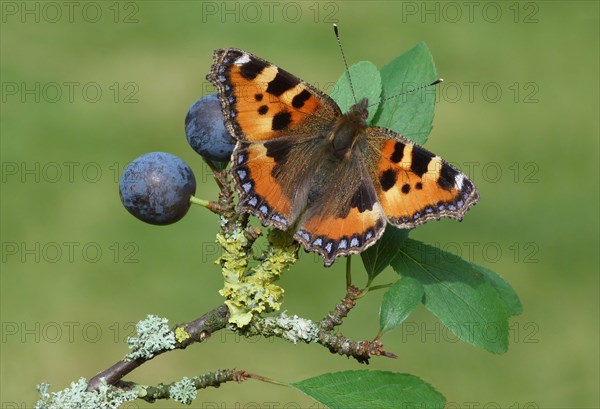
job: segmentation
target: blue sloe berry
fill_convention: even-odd
[[[181,159],[173,154],[162,152],[152,152],[141,156],[129,163],[121,176],[119,188],[121,200],[126,209],[137,218],[145,222],[156,225],[165,225],[177,222],[186,214],[190,206],[190,197],[195,194],[196,186],[195,176],[189,166]]]
[[[235,141],[226,128],[224,124],[220,101],[217,94],[211,94],[198,99],[189,109],[185,119],[185,129],[188,142],[193,149],[204,158],[209,160],[223,162],[228,162],[230,158],[235,145]]]

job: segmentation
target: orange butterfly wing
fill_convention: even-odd
[[[380,203],[390,223],[400,228],[408,229],[431,220],[447,217],[461,220],[465,212],[478,201],[478,194],[472,181],[465,175],[436,155],[396,133],[387,129],[378,127],[368,127],[367,131],[371,149],[378,152],[379,158],[371,173]]]

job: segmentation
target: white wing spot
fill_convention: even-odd
[[[311,238],[310,237],[307,232],[303,231],[304,230],[300,230],[296,233],[305,240],[307,241]]]
[[[239,66],[244,64],[250,61],[250,56],[247,54],[243,54],[242,56],[237,59],[234,63],[235,65]]]
[[[455,178],[455,182],[459,190],[462,189],[463,184],[465,176],[464,175],[459,173]]]
[[[284,225],[285,226],[287,226],[287,221],[278,214],[273,214],[271,217],[271,219],[276,221]]]

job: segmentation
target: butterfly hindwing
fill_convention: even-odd
[[[427,221],[447,217],[460,220],[469,207],[478,202],[478,194],[473,184],[468,177],[434,154],[394,132],[384,128],[370,127],[366,129],[372,146],[378,152],[379,158],[375,167],[372,171],[372,176],[380,203],[390,223],[400,228],[412,228]]]
[[[284,137],[256,143],[238,141],[232,156],[232,171],[237,183],[240,198],[239,205],[241,210],[250,212],[258,216],[263,224],[277,227],[285,230],[291,227],[305,208],[310,190],[317,170],[319,144],[311,134],[307,136]]]
[[[236,180],[240,197],[239,202],[240,209],[254,214],[259,217],[264,224],[272,225],[284,230],[289,228],[291,220],[291,209],[292,205],[289,198],[285,195],[276,179],[270,174],[275,166],[275,160],[268,155],[267,148],[262,144],[252,144],[239,142],[234,152],[232,172]]]
[[[361,175],[368,175],[362,156],[355,156],[349,161],[333,169],[325,165],[320,166],[316,173],[325,182],[321,186],[315,181],[312,194],[316,199],[311,202],[302,217],[294,237],[303,244],[306,249],[318,252],[324,259],[325,266],[330,266],[338,256],[359,253],[379,239],[383,233],[386,223],[386,219],[378,200],[376,192],[370,179]]]

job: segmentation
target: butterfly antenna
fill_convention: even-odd
[[[346,73],[354,100],[355,104],[357,101],[355,93],[351,79],[347,62],[343,49],[339,35],[339,31],[337,25],[333,24],[334,31],[337,41],[343,60],[345,67]]]
[[[429,84],[425,85],[400,93],[384,98],[373,104],[370,104],[369,107],[372,106],[380,104],[380,103],[385,101],[391,99],[407,94],[412,93],[424,88],[436,85],[444,81],[442,78],[436,80]]]

